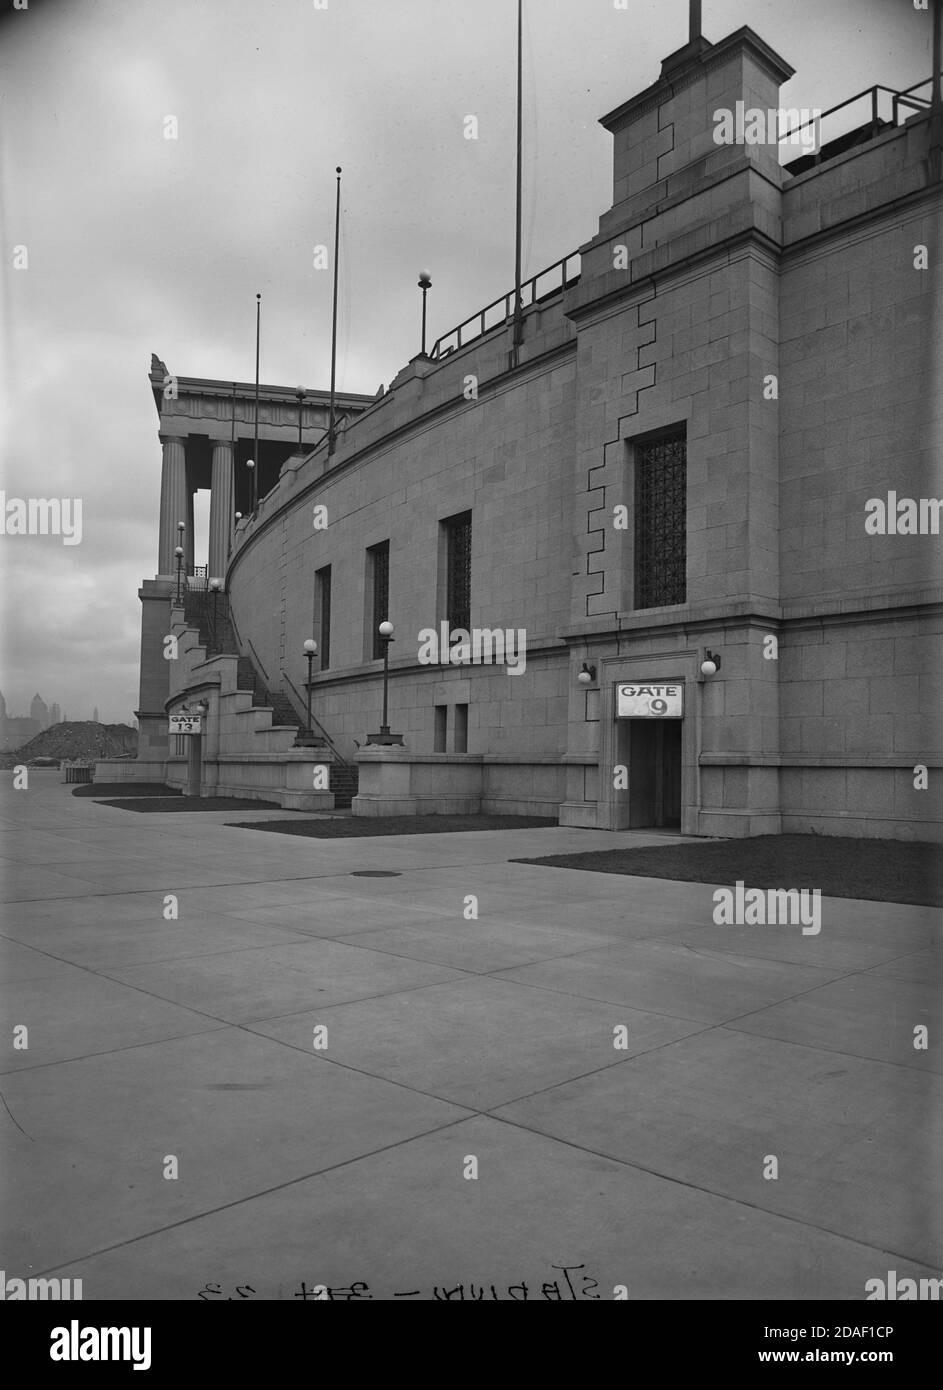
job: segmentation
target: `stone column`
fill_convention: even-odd
[[[176,572],[174,552],[177,542],[177,521],[187,521],[188,509],[185,438],[161,433],[159,437],[163,446],[163,454],[160,509],[158,574],[166,576],[174,576]]]
[[[188,467],[186,488],[187,496],[186,530],[184,543],[185,553],[185,563],[186,573],[191,576],[194,572],[195,554],[194,516],[194,492]]]
[[[209,534],[208,573],[210,578],[216,577],[223,579],[225,575],[233,516],[233,451],[231,440],[212,439],[212,465]]]

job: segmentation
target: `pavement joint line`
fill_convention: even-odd
[[[888,1059],[843,1052],[815,1043],[808,1043],[761,1034],[749,1033],[745,1030],[732,1027],[728,1020],[714,1026],[721,1029],[727,1029],[741,1036],[757,1038],[769,1043],[775,1043],[787,1047],[794,1047],[813,1052],[823,1052],[837,1056],[846,1056],[859,1062],[881,1067],[891,1067],[909,1074],[921,1076],[930,1079],[938,1078],[943,1086],[943,1073]]]
[[[258,1032],[255,1028],[247,1024],[233,1026],[252,1035],[279,1044],[321,1063],[326,1063],[356,1075],[398,1087],[418,1096],[467,1110],[470,1114],[466,1118],[479,1116],[486,1117],[490,1112],[477,1106],[453,1099],[435,1092],[425,1090],[409,1082],[377,1073],[335,1057],[330,1057],[302,1047],[285,1039]]]
[[[273,884],[315,882],[328,878],[350,878],[350,869],[332,869],[324,873],[283,876],[275,878],[232,880],[217,883],[190,885],[179,890],[181,894],[185,892],[204,892],[219,888],[255,887],[269,883]],[[79,895],[80,901],[109,897],[159,895],[163,892],[161,888],[123,889]],[[9,905],[33,902],[74,902],[76,897],[75,893],[23,898],[4,899],[0,901]],[[451,865],[434,864],[414,866],[400,872],[423,873],[449,869],[469,869],[469,864]],[[475,867],[485,868],[495,864],[511,861],[476,861]],[[582,893],[573,905],[583,904],[587,899]],[[80,882],[94,883],[95,879],[80,879]],[[168,871],[168,878],[172,878],[172,871]],[[80,878],[76,873],[72,877]]]
[[[395,931],[416,929],[408,926],[372,927],[360,932],[350,933],[341,939],[325,938],[331,940],[337,940],[338,944],[346,944],[349,935],[351,945],[360,949],[394,956],[398,959],[402,959],[440,966],[441,968],[452,969],[481,978],[490,978],[503,971],[511,970],[587,954],[593,951],[606,948],[597,943],[547,956],[542,956],[534,961],[522,962],[516,965],[495,967],[485,970],[467,966],[445,965],[435,961],[429,961],[421,956],[412,956],[406,953],[393,951],[381,946],[360,944],[355,938],[373,931]],[[528,982],[506,981],[513,984],[525,984]],[[326,939],[312,936],[308,939]],[[301,943],[285,943],[286,946]]]
[[[588,1154],[673,1184],[791,1224],[848,1242],[884,1255],[933,1268],[923,1258],[875,1244],[830,1227],[771,1209],[687,1180],[541,1130],[505,1116],[469,1108],[469,1113],[428,1130],[273,1186],[139,1234],[39,1271],[37,1277],[48,1277],[56,1272],[193,1223],[296,1185],[369,1159],[477,1118],[485,1118],[579,1152]]]
[[[219,1027],[202,1028],[196,1031],[151,1039],[112,1048],[99,1052],[87,1053],[76,1056],[55,1058],[45,1062],[39,1062],[24,1066],[0,1071],[0,1076],[13,1077],[53,1067],[66,1066],[100,1057],[108,1057],[147,1047],[153,1047],[184,1040],[188,1038],[197,1038],[235,1027],[222,1021]]]
[[[510,1101],[503,1101],[481,1112],[493,1118],[500,1118],[493,1113],[505,1105],[518,1104],[575,1082],[583,1080],[618,1065],[627,1065],[692,1038],[697,1037],[717,1029],[719,1025],[707,1024],[702,1027],[683,1035],[679,1038],[668,1039],[627,1056],[575,1076],[553,1082],[517,1097]]]
[[[34,1277],[46,1277],[54,1272],[97,1257],[210,1217],[296,1185],[394,1150],[420,1139],[426,1138],[478,1117],[475,1111],[394,1142],[285,1181],[181,1219],[100,1248],[47,1268]]]
[[[563,1138],[510,1118],[489,1112],[488,1118],[581,1151],[689,1189],[808,1229],[843,1240],[894,1258],[909,1261],[930,1268],[936,1268],[922,1257],[885,1247],[821,1224],[759,1205],[671,1174],[661,1172],[634,1161]]]
[[[38,952],[62,963],[70,965],[94,977],[122,987],[130,989],[145,996],[173,1006],[196,1016],[202,1017],[227,1026],[232,1026],[232,1021],[223,1019],[204,1010],[188,1005],[183,1005],[130,982],[115,979],[103,973],[103,971],[86,965],[65,961],[35,946]],[[32,1066],[14,1069],[18,1071],[33,1070]],[[98,1053],[88,1054],[92,1056],[99,1055],[108,1055],[108,1050]],[[47,1063],[35,1065],[53,1065],[56,1063]],[[118,1048],[113,1051],[123,1051],[125,1048]],[[70,1059],[57,1059],[61,1062]],[[162,1039],[167,1042],[172,1039]],[[51,978],[49,977],[36,977],[40,978]],[[192,1036],[186,1034],[182,1036]]]
[[[148,997],[229,1027],[238,1027],[242,1023],[274,1021],[279,1018],[290,1017],[295,1014],[311,1012],[311,1008],[292,1009],[276,1015],[264,1015],[261,1019],[238,1020],[226,1019],[219,1015],[214,1015],[194,1005],[180,1003],[143,986],[119,979],[105,973],[104,968],[97,969],[90,966],[67,961],[37,947],[33,947],[38,953],[63,964],[71,965],[91,975],[116,985],[134,990]],[[421,989],[434,987],[438,985],[454,983],[454,980],[439,980],[411,986],[407,986],[381,991],[375,994],[339,1001],[334,1004],[321,1006],[325,1008],[342,1007],[349,1004],[365,1002],[371,999],[382,998],[400,993],[405,994]],[[248,948],[244,948],[250,950],[263,949],[276,950],[307,944],[303,942],[296,942]],[[481,978],[479,974],[456,967],[442,967],[435,968],[453,970],[459,975],[472,979]],[[121,969],[145,968],[152,964],[158,964],[162,962],[140,962],[117,967]],[[207,954],[206,958],[211,955],[239,953],[243,948],[233,950]],[[15,1073],[35,1069],[31,1067],[15,1068]],[[36,1066],[55,1065],[55,1062],[36,1064]],[[107,1051],[88,1055],[109,1055]],[[391,953],[372,951],[378,955]],[[62,1062],[72,1059],[57,1059]],[[172,1041],[171,1037],[161,1041]],[[395,961],[403,958],[394,956]],[[122,1051],[126,1049],[120,1048],[113,1051]],[[313,1007],[318,1007],[316,1000]],[[39,979],[51,977],[35,977]]]
[[[717,1025],[721,1027],[750,1018],[780,1004],[791,1002],[832,984],[838,983],[869,973],[864,969],[856,969],[835,975],[832,979],[812,985],[773,1003],[764,1005],[728,1019],[720,1020]],[[814,967],[797,967],[801,968],[816,968]]]
[[[899,1068],[908,1073],[938,1078],[943,1086],[943,1071],[915,1065],[889,1058],[878,1057],[873,1054],[865,1054],[850,1052],[822,1043],[803,1043],[779,1037],[773,1034],[752,1032],[729,1023],[725,1023],[719,1026],[744,1037],[764,1039],[764,1041],[802,1047],[808,1050],[825,1052],[833,1056],[843,1057],[860,1062],[866,1062]]]
[[[715,1020],[693,1019],[622,1002],[611,1005],[615,1008],[630,1008],[638,1012],[649,1013],[683,1022],[708,1023],[711,1027],[725,1027],[728,1023],[748,1018],[776,1006],[796,999],[832,984],[859,974],[867,974],[865,969],[835,975],[799,990],[795,993],[762,1005],[745,1013],[727,1018]],[[575,994],[571,991],[533,981],[515,981],[510,982],[575,998],[588,999],[607,1004],[613,1002],[608,1000],[597,1000],[595,996]],[[824,975],[829,967],[804,966],[791,962],[784,962],[763,957],[750,957],[751,960],[765,960],[772,964],[792,966],[797,969],[821,969]],[[530,968],[525,966],[502,967],[498,973],[516,969]],[[662,941],[663,938],[644,938],[645,943]],[[719,953],[716,958],[723,961],[726,957],[724,953]],[[713,954],[708,952],[694,952],[698,954]],[[606,949],[596,947],[592,950]]]
[[[260,950],[272,950],[302,945],[318,938],[298,932],[304,940],[261,943],[257,945],[228,945],[215,950],[198,951],[184,956],[170,956],[166,958],[121,962],[117,963],[117,968],[131,968],[173,963],[185,960],[198,960],[220,955]],[[29,942],[22,942],[0,933],[0,940],[29,949],[44,957],[74,968],[94,969],[45,951]],[[36,976],[16,981],[0,981],[0,987],[30,983],[34,980],[55,978],[48,976]],[[100,969],[116,968],[107,964]],[[273,930],[289,930],[286,928],[273,928]],[[126,983],[123,981],[112,981],[116,983]],[[252,924],[262,926],[267,924]]]
[[[319,1007],[323,1010],[347,1007],[401,994],[411,994],[445,985],[460,983],[482,978],[474,972],[463,970],[457,967],[438,967],[444,969],[454,969],[461,979],[428,981],[423,983],[382,991],[378,993],[346,1000],[339,1000],[331,1004],[313,1005],[314,1009]],[[245,1020],[234,1022],[232,1026],[239,1026],[272,1022],[302,1014],[311,1013],[313,1009],[308,1007],[299,1009],[291,1009],[275,1015],[266,1015],[261,1018]]]

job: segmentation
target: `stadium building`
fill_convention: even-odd
[[[157,577],[143,581],[139,760],[97,773],[167,781],[203,795],[233,793],[305,809],[350,804],[358,815],[486,811],[548,815],[571,827],[675,828],[688,835],[739,836],[786,831],[939,839],[941,703],[939,533],[943,324],[940,312],[940,122],[929,80],[902,93],[877,86],[823,113],[782,112],[779,91],[793,69],[748,27],[714,43],[698,37],[664,60],[658,80],[601,119],[613,142],[613,199],[587,243],[523,285],[520,324],[510,290],[404,366],[380,396],[339,395],[331,431],[327,394],[262,386],[256,451],[254,386],[174,376],[156,357],[150,370],[163,453]],[[192,492],[211,488],[207,573],[193,566]],[[169,735],[169,716],[200,710],[200,735]],[[383,719],[384,661],[388,660],[388,717]]]

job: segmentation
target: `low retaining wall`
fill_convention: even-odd
[[[164,783],[167,765],[165,760],[114,759],[97,761],[94,766],[94,781],[102,783],[133,782]]]
[[[359,816],[505,814],[557,817],[565,792],[565,767],[558,759],[521,760],[462,754],[414,754],[404,747],[367,745],[356,754],[360,780],[359,794],[352,801],[352,813]]]

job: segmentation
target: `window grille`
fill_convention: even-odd
[[[372,547],[369,552],[372,562],[373,595],[372,650],[373,659],[382,659],[384,654],[384,643],[378,632],[379,624],[388,619],[389,593],[389,540]]]
[[[634,607],[638,609],[686,603],[686,438],[684,430],[635,446],[635,490]]]
[[[468,630],[470,626],[471,598],[471,513],[467,512],[445,523],[447,535],[447,581],[446,616],[452,630],[460,628]]]

